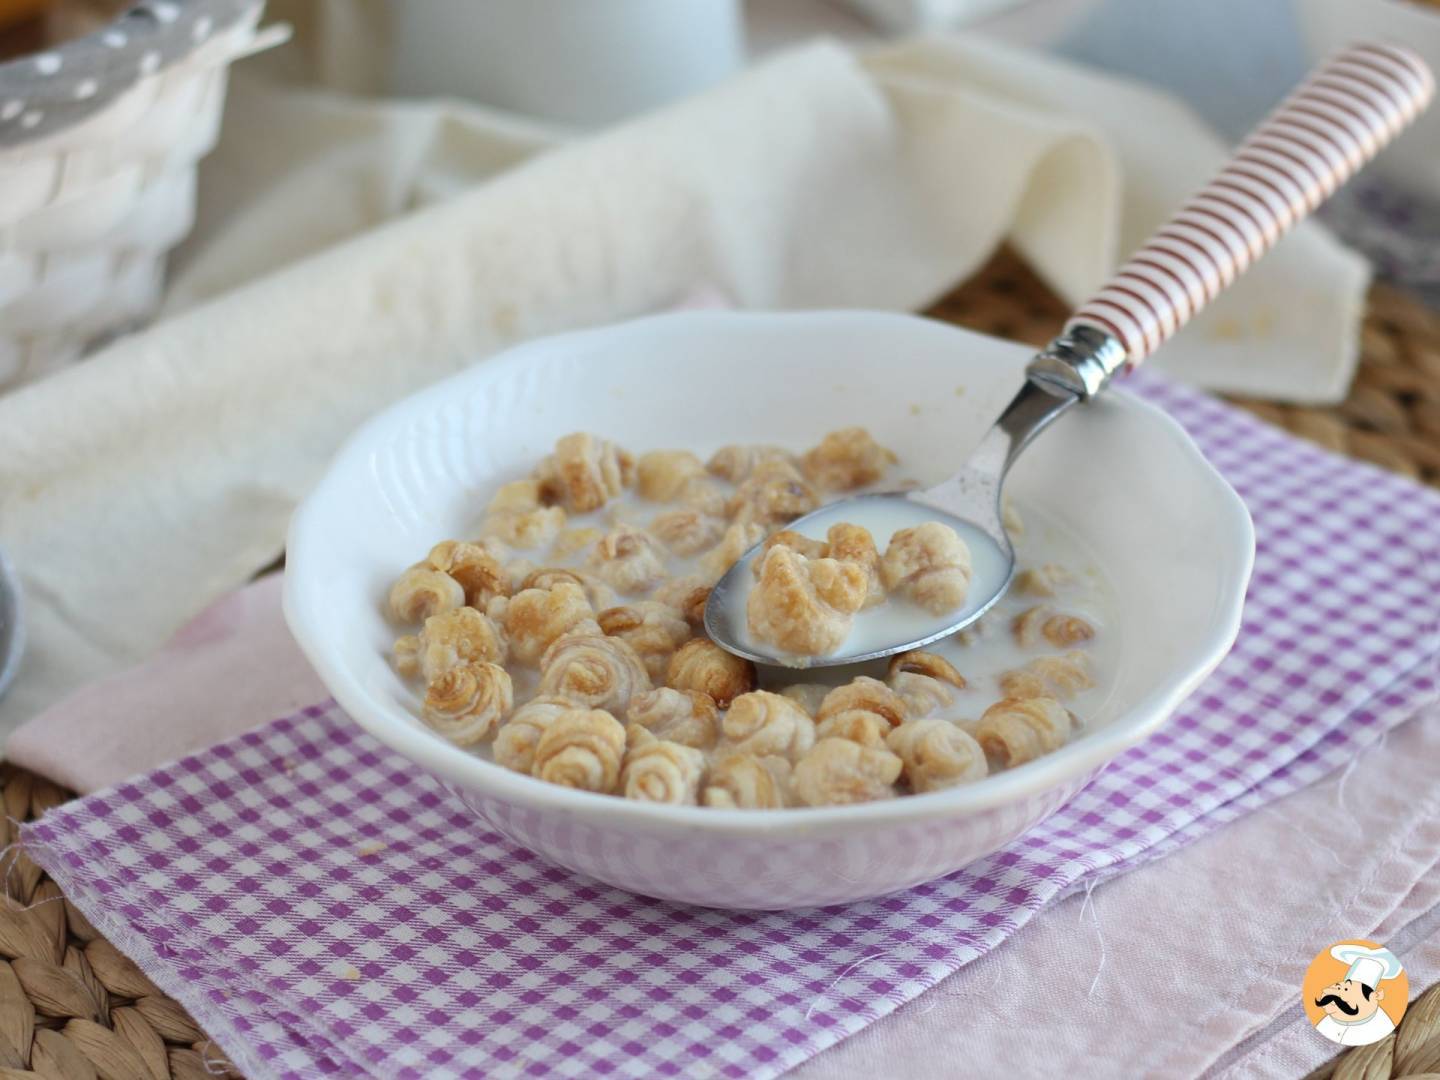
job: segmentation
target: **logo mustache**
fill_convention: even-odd
[[[1337,995],[1332,993],[1323,996],[1315,1001],[1315,1005],[1322,1008],[1328,1004],[1333,1004],[1344,1013],[1352,1016],[1357,1014],[1359,1010],[1358,1006],[1351,1005]]]

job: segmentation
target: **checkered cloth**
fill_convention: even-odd
[[[1261,544],[1243,632],[1232,655],[1161,733],[1122,756],[1066,807],[1006,849],[948,878],[891,898],[805,913],[742,914],[667,906],[579,879],[482,830],[456,799],[324,704],[50,813],[22,834],[33,854],[96,925],[193,1014],[250,1076],[593,1075],[774,1076],[875,1020],[1001,942],[1060,893],[1167,852],[1338,767],[1437,693],[1440,628],[1440,497],[1397,477],[1329,455],[1201,395],[1144,375],[1129,384],[1183,422],[1252,508]]]

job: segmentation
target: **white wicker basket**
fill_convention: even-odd
[[[135,325],[152,314],[159,300],[166,253],[187,234],[193,222],[196,164],[217,139],[229,62],[268,44],[256,30],[264,0],[152,0],[132,9],[101,33],[0,65],[0,391],[44,375],[79,356],[87,344]]]

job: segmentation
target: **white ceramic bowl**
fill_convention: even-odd
[[[416,696],[390,668],[387,655],[397,631],[382,614],[389,584],[437,540],[472,532],[485,501],[498,484],[525,475],[561,433],[591,429],[640,450],[674,445],[706,451],[728,442],[813,442],[828,429],[863,422],[924,483],[938,479],[959,462],[1019,384],[1029,353],[1025,348],[914,317],[863,311],[789,314],[692,313],[668,315],[533,342],[492,358],[391,407],[356,432],[292,520],[284,607],[294,635],[342,707],[368,731],[454,790],[486,825],[556,863],[628,890],[678,901],[729,908],[779,909],[838,903],[888,893],[947,874],[999,848],[1055,810],[1104,763],[1154,730],[1221,660],[1235,637],[1253,554],[1253,533],[1245,507],[1178,426],[1162,413],[1119,390],[1066,417],[1025,452],[1010,481],[1018,497],[1044,508],[1097,555],[1115,590],[1123,656],[1109,696],[1081,738],[1042,759],[963,788],[857,806],[776,811],[733,811],[661,806],[565,789],[505,770],[432,734],[417,718]]]

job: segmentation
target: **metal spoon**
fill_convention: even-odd
[[[1067,410],[1098,395],[1115,375],[1134,368],[1383,148],[1428,105],[1435,87],[1427,64],[1406,48],[1363,42],[1349,47],[1322,66],[1252,133],[1208,186],[1191,199],[1068,321],[1062,333],[1028,364],[1026,382],[955,476],[925,491],[863,495],[831,504],[786,526],[803,533],[821,523],[937,520],[953,526],[969,546],[974,567],[965,606],[936,619],[915,609],[898,640],[843,647],[835,654],[808,657],[779,652],[747,633],[744,600],[754,579],[751,565],[764,543],[752,547],[715,585],[705,607],[705,628],[711,639],[732,653],[756,662],[802,668],[852,664],[918,648],[961,630],[984,614],[1002,597],[1014,573],[1014,551],[1004,525],[1000,500],[1006,475],[1023,448]],[[875,534],[881,549],[888,535]]]

